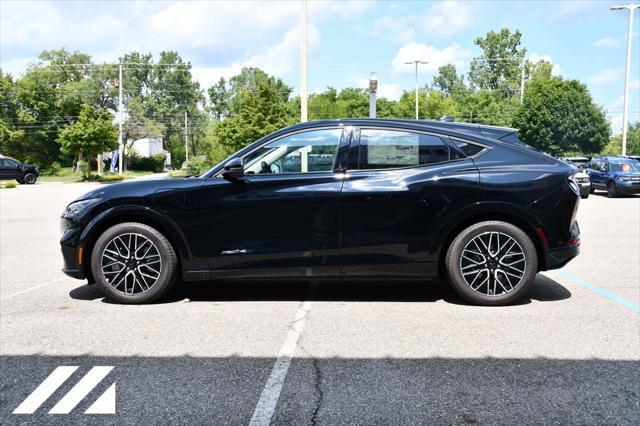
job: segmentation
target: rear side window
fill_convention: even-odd
[[[485,149],[485,147],[464,141],[458,140],[453,140],[457,147],[468,157],[474,156],[478,154]]]
[[[360,129],[360,145],[358,159],[358,169],[380,169],[405,167],[423,165],[447,161],[451,158],[449,148],[440,137],[432,135],[402,131],[375,129]]]

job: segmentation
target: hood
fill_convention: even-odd
[[[75,201],[92,198],[100,198],[105,200],[109,200],[116,197],[122,197],[134,199],[138,199],[153,195],[157,190],[178,189],[183,189],[200,185],[203,183],[204,179],[198,178],[179,178],[161,177],[163,178],[131,180],[120,182],[102,184],[74,200]]]

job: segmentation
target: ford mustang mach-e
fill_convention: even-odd
[[[524,295],[539,271],[561,267],[578,254],[580,242],[576,214],[580,198],[573,176],[578,169],[520,142],[515,129],[447,122],[392,119],[343,119],[299,124],[278,131],[252,143],[203,175],[191,178],[136,181],[100,186],[69,204],[61,218],[64,271],[70,276],[95,282],[106,297],[124,303],[143,303],[159,299],[176,281],[284,280],[358,279],[417,280],[426,281],[445,277],[464,299],[482,305],[510,304]]]

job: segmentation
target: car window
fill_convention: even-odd
[[[245,156],[245,164],[244,168],[245,174],[276,174],[297,173],[333,171],[335,159],[343,129],[319,129],[294,134],[280,138],[265,145]]]
[[[628,173],[633,172],[639,172],[640,170],[640,162],[632,161],[628,162],[620,163],[611,163],[611,171],[616,172],[624,172]]]
[[[377,129],[360,129],[360,145],[358,157],[358,169],[382,169],[422,165],[446,161],[450,159],[449,147],[437,136],[411,132]]]
[[[456,145],[467,157],[471,157],[476,155],[485,149],[485,147],[464,141],[455,139],[453,140]]]
[[[17,168],[18,164],[17,162],[7,159],[0,159],[0,165],[1,163],[3,168],[13,169]]]

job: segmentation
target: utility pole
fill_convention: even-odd
[[[301,34],[301,77],[300,88],[301,110],[301,122],[305,122],[308,120],[307,101],[307,0],[302,0],[301,3],[302,11]]]
[[[189,161],[188,142],[188,115],[186,111],[185,110],[184,117],[184,131],[185,151],[185,161],[187,162]]]
[[[124,152],[123,139],[123,66],[121,62],[119,65],[119,78],[118,83],[119,89],[118,110],[119,132],[119,144],[118,167],[118,171],[121,176],[123,173],[123,156]]]
[[[376,97],[378,82],[378,78],[377,73],[373,72],[370,74],[369,85],[370,101],[369,118],[376,118]]]
[[[523,57],[521,64],[521,72],[520,93],[520,101],[522,104],[524,96],[525,76],[525,71],[526,59]]]
[[[415,110],[416,120],[419,119],[419,101],[418,80],[418,66],[421,64],[427,64],[428,62],[420,60],[415,60],[411,62],[405,62],[405,64],[415,64]]]
[[[633,26],[634,11],[640,7],[640,4],[630,4],[626,5],[614,6],[609,9],[616,10],[628,9],[629,13],[628,28],[627,51],[626,62],[626,67],[623,102],[624,103],[623,116],[622,150],[621,155],[625,156],[626,154],[628,119],[628,97],[630,73]]]

